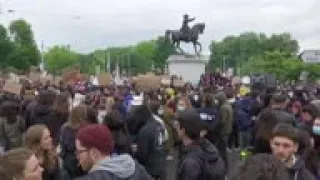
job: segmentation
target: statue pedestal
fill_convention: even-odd
[[[189,82],[193,84],[197,84],[199,82],[201,74],[205,73],[205,69],[206,65],[209,60],[209,56],[201,55],[190,55],[180,54],[182,55],[176,54],[178,55],[170,55],[168,59],[167,58],[168,67],[168,71],[170,75],[175,75],[182,78],[184,82]]]

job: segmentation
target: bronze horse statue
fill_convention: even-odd
[[[202,51],[202,46],[200,42],[198,40],[200,34],[204,34],[203,33],[205,29],[205,24],[203,23],[196,23],[189,31],[189,32],[184,35],[180,30],[166,30],[165,35],[166,40],[172,42],[175,47],[181,51],[182,54],[183,52],[183,51],[180,46],[180,42],[182,41],[187,43],[192,42],[194,47],[195,53],[198,54]],[[198,51],[197,46],[199,46],[199,50]]]

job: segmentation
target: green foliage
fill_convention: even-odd
[[[103,67],[107,67],[108,54],[110,54],[111,63],[111,69],[115,70],[117,62],[119,63],[119,67],[121,71],[131,72],[136,73],[143,73],[147,72],[151,70],[152,64],[156,68],[165,68],[166,61],[170,54],[176,52],[175,48],[171,45],[165,42],[164,37],[158,37],[157,40],[142,41],[137,44],[133,46],[119,47],[111,47],[105,50],[96,50],[93,54],[97,61]]]
[[[173,45],[166,42],[165,37],[161,36],[155,41],[155,47],[154,54],[152,59],[154,60],[155,66],[157,68],[161,68],[161,69],[165,68],[166,62],[166,61],[170,55],[176,53],[176,50],[174,46]]]
[[[47,70],[52,73],[61,73],[60,70],[62,70],[64,68],[72,66],[78,64],[78,63],[80,59],[80,55],[75,52],[71,51],[68,47],[64,46],[54,46],[47,52],[45,53],[44,57],[45,61],[46,69]]]
[[[286,33],[278,34],[274,34],[269,37],[267,37],[264,33],[246,32],[236,36],[226,36],[223,40],[219,42],[213,41],[210,46],[211,53],[210,62],[211,66],[215,68],[218,67],[223,68],[223,60],[225,60],[226,67],[230,67],[235,68],[242,67],[248,63],[253,63],[249,61],[252,60],[257,56],[262,55],[266,52],[270,52],[277,51],[284,53],[288,55],[293,55],[297,54],[299,47],[297,40],[293,39],[290,34]]]
[[[310,80],[315,80],[320,79],[320,64],[304,64],[303,70],[308,72],[309,73],[308,78]]]
[[[8,61],[6,63],[7,66],[11,66],[18,69],[23,70],[27,70],[32,65],[38,65],[40,61],[41,58],[40,53],[35,42],[33,33],[31,27],[32,26],[25,21],[25,20],[20,19],[18,20],[12,21],[9,26],[9,28],[10,34],[13,40],[13,50],[9,57]]]
[[[14,45],[10,40],[8,36],[6,28],[4,26],[0,25],[0,68],[3,68],[7,66],[9,62],[9,56],[12,52],[14,47]]]
[[[288,53],[277,51],[273,51],[271,52],[266,52],[261,55],[252,56],[248,62],[244,65],[242,69],[244,73],[244,74],[257,73],[269,73],[275,75],[280,81],[291,80],[298,80],[300,74],[304,67],[303,62],[297,58],[293,56],[286,54]]]

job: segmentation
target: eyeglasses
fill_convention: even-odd
[[[84,149],[82,150],[77,150],[76,149],[75,154],[78,156],[84,152],[87,152],[88,150],[89,149]]]

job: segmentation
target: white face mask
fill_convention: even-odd
[[[214,104],[217,105],[218,105],[219,101],[218,100],[214,100]]]
[[[107,111],[105,110],[99,110],[98,113],[98,117],[97,117],[100,124],[102,124],[104,119],[107,114]]]
[[[68,99],[69,105],[69,110],[71,113],[73,106],[73,102],[72,98],[70,98]]]
[[[158,108],[158,115],[163,115],[164,111],[161,107],[159,110]]]

